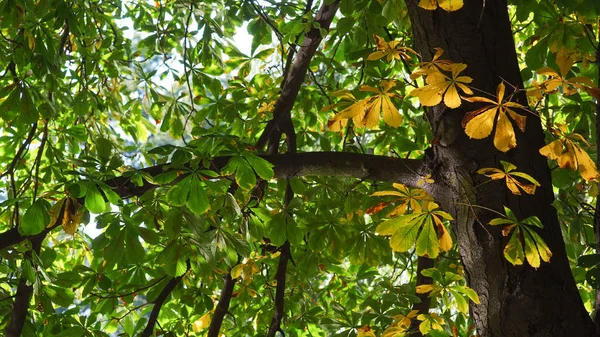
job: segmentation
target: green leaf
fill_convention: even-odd
[[[106,203],[104,198],[94,183],[88,183],[87,188],[85,200],[85,205],[88,210],[93,213],[99,214],[105,212],[106,208]]]
[[[416,251],[417,255],[422,256],[427,256],[431,258],[435,258],[439,253],[439,245],[437,235],[430,217],[424,219],[424,223],[416,243]]]
[[[239,156],[234,156],[230,160],[223,170],[223,173],[229,175],[235,174],[235,179],[238,185],[242,188],[247,190],[253,188],[256,184],[256,177],[254,171],[248,162],[244,158]]]
[[[199,179],[197,175],[191,177],[190,195],[187,204],[188,208],[194,213],[198,215],[202,215],[208,210],[209,206],[209,201],[207,196],[203,185]]]
[[[43,291],[49,296],[52,302],[62,307],[68,307],[73,303],[74,295],[73,291],[69,288],[62,287],[56,286],[52,284],[49,284],[43,287]]]
[[[125,261],[129,264],[137,264],[143,262],[145,255],[145,251],[139,240],[139,237],[137,231],[132,225],[128,225],[125,230],[125,246],[126,244],[125,253]]]
[[[31,205],[27,210],[24,215],[22,219],[21,224],[19,231],[22,235],[33,235],[38,234],[44,230],[48,224],[50,220],[49,211],[50,206],[48,202],[42,199],[39,199]]]
[[[121,197],[115,192],[114,192],[112,188],[105,184],[101,183],[97,185],[99,185],[106,198],[111,204],[116,205],[121,205],[122,203]]]
[[[596,266],[600,264],[600,254],[590,254],[588,255],[584,255],[579,257],[578,261],[578,265],[581,267],[586,268],[590,268]]]
[[[181,231],[181,227],[183,220],[183,216],[179,208],[172,208],[168,213],[164,225],[165,233],[169,239],[174,239],[179,237]]]
[[[121,261],[124,255],[125,230],[120,230],[117,236],[111,239],[110,244],[106,248],[103,255],[104,259],[106,263],[105,268],[107,270],[111,270],[113,266]]]
[[[167,194],[167,201],[175,206],[183,206],[188,201],[191,188],[191,181],[190,183],[191,177],[187,177],[170,188]]]
[[[263,179],[268,180],[273,179],[274,175],[273,168],[273,164],[268,161],[249,152],[243,152],[242,155],[254,170],[258,176]]]
[[[170,183],[174,181],[178,176],[178,172],[175,170],[169,170],[169,171],[162,173],[159,174],[153,177],[152,180],[155,183],[159,185],[165,185]]]

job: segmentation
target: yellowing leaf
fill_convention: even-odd
[[[385,221],[376,228],[376,232],[380,235],[391,236],[390,242],[390,246],[394,251],[403,252],[408,251],[416,243],[416,253],[420,256],[427,256],[433,258],[437,257],[440,249],[446,251],[452,246],[451,237],[447,236],[441,231],[439,226],[443,226],[442,219],[449,220],[453,218],[447,213],[440,210],[438,205],[433,202],[428,202],[421,212],[416,212],[411,214],[399,216]]]
[[[418,285],[416,288],[416,293],[421,294],[427,293],[432,291],[434,288],[435,287],[431,284],[421,284],[423,285]]]
[[[386,61],[389,62],[400,59],[411,60],[409,53],[416,55],[416,52],[410,48],[402,46],[399,46],[400,41],[393,41],[387,42],[382,38],[374,34],[374,37],[376,41],[376,47],[377,51],[370,54],[367,59],[370,60],[377,60],[385,56],[386,56]]]
[[[463,0],[438,0],[439,7],[449,12],[455,11],[463,7]]]
[[[398,110],[391,101],[391,97],[400,98],[400,96],[388,91],[396,85],[396,82],[392,80],[382,80],[380,84],[380,89],[365,85],[361,86],[360,91],[376,92],[376,95],[357,101],[353,103],[334,116],[331,120],[328,121],[328,126],[331,131],[339,131],[346,124],[341,121],[351,118],[356,126],[361,127],[374,128],[379,122],[381,113],[387,125],[395,127],[399,126],[402,122],[402,118]]]
[[[550,258],[552,254],[543,239],[535,232],[535,228],[543,228],[543,225],[537,217],[531,216],[519,222],[509,208],[505,207],[506,217],[493,219],[489,224],[492,225],[507,225],[502,231],[504,236],[510,235],[509,240],[504,249],[504,255],[507,260],[514,265],[522,265],[525,259],[532,267],[537,268],[540,266],[540,261],[549,262]]]
[[[500,83],[497,88],[496,101],[483,97],[470,97],[465,99],[470,102],[481,102],[491,104],[466,114],[463,120],[463,124],[466,133],[470,138],[481,139],[488,137],[490,135],[495,124],[496,126],[494,140],[495,147],[500,151],[505,152],[516,146],[516,138],[513,126],[508,116],[509,115],[523,133],[525,130],[525,116],[516,113],[513,109],[527,109],[523,105],[513,102],[504,100],[505,88],[504,83]]]
[[[541,75],[550,77],[539,85],[545,93],[556,93],[560,87],[564,95],[574,95],[578,90],[582,90],[593,87],[595,86],[592,80],[586,77],[573,77],[567,78],[570,70],[574,63],[578,59],[577,55],[565,49],[562,49],[558,51],[556,58],[556,62],[559,67],[560,74],[551,68],[545,67],[540,68],[536,72]]]
[[[437,0],[420,0],[419,4],[418,6],[424,9],[429,10],[433,10],[437,9],[438,5]]]
[[[192,327],[194,332],[199,332],[209,327],[211,321],[211,317],[210,313],[207,313],[201,317],[194,322]]]
[[[412,90],[409,95],[418,97],[422,105],[427,106],[434,106],[438,104],[443,100],[445,105],[451,108],[458,108],[461,104],[461,98],[458,89],[469,95],[473,94],[471,90],[466,84],[471,83],[473,78],[459,75],[468,65],[460,63],[454,63],[449,66],[450,76],[443,73],[436,67],[430,69],[426,76],[426,86]]]
[[[439,59],[444,52],[444,50],[440,48],[435,48],[436,52],[433,57],[432,61],[424,62],[420,63],[410,76],[411,79],[414,80],[421,76],[426,76],[426,83],[431,83],[431,79],[428,79],[429,75],[435,76],[439,74],[440,70],[450,71],[451,64],[454,63],[448,60]]]
[[[436,313],[432,313],[429,315],[421,314],[417,316],[417,319],[422,321],[419,326],[419,330],[423,335],[428,334],[432,330],[444,331],[442,326],[445,322],[443,318],[438,316]]]
[[[540,184],[531,176],[522,172],[513,171],[518,167],[505,161],[501,161],[504,170],[493,168],[483,168],[478,170],[477,173],[482,174],[494,180],[500,180],[504,179],[507,186],[512,193],[516,195],[521,195],[521,190],[528,194],[534,194],[536,189]],[[517,179],[517,177],[525,180],[529,182],[523,182]]]
[[[600,175],[594,162],[587,153],[578,145],[573,141],[576,140],[586,142],[579,134],[574,133],[556,140],[546,145],[539,150],[540,154],[544,155],[550,159],[557,160],[558,164],[561,168],[566,168],[579,171],[583,179],[587,181],[594,181],[599,179]]]
[[[357,337],[376,337],[375,333],[374,332],[369,325],[370,324],[366,324],[366,325],[362,327],[357,330],[358,334]]]
[[[432,200],[431,196],[423,189],[415,188],[409,188],[402,184],[394,183],[393,186],[398,191],[379,191],[375,192],[370,196],[394,196],[398,197],[392,202],[396,203],[396,207],[388,216],[393,216],[403,214],[409,209],[415,212],[421,212],[422,206],[420,204],[428,200]],[[382,206],[384,207],[388,205],[387,204]]]
[[[82,222],[83,212],[81,212],[81,206],[75,198],[69,197],[65,197],[54,204],[49,212],[50,218],[48,225],[48,227],[55,225],[58,220],[61,220],[61,224],[64,231],[68,234],[74,235],[76,232],[80,223]]]
[[[438,8],[438,6],[448,12],[455,11],[463,7],[463,0],[421,0],[419,3],[419,7],[428,10],[434,10]]]

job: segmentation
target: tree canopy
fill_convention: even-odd
[[[588,0],[486,0],[360,0],[136,1],[2,0],[0,9],[0,329],[8,336],[384,336],[518,336],[510,328],[539,313],[529,335],[548,336],[547,332],[581,328],[589,336],[598,336],[600,324],[592,322],[600,305],[600,203],[598,199],[598,152],[600,148],[600,67],[600,1]],[[548,318],[565,319],[560,329]],[[554,302],[540,302],[543,296],[556,297]]]

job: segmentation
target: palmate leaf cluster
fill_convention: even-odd
[[[276,168],[261,156],[255,144],[277,105],[289,53],[295,53],[315,23],[313,18],[320,4],[261,1],[124,1],[0,0],[0,230],[30,237],[0,250],[0,335],[10,325],[18,284],[32,286],[22,336],[135,336],[143,332],[170,281],[179,280],[162,304],[154,332],[170,336],[205,335],[212,322],[227,274],[237,281],[221,332],[234,336],[264,335],[274,315],[280,247],[289,242],[291,255],[285,275],[285,317],[281,326],[288,336],[358,336],[363,330],[376,335],[402,335],[414,319],[422,322],[421,332],[434,336],[473,335],[465,306],[478,298],[465,285],[447,222],[451,217],[419,191],[370,181],[329,177],[276,177]],[[470,100],[490,104],[470,120],[485,119],[485,132],[465,130],[474,139],[503,136],[499,147],[508,151],[517,144],[513,137],[526,127],[516,115],[538,114],[552,131],[543,154],[558,161],[553,183],[559,193],[555,205],[566,227],[567,251],[586,304],[590,307],[600,270],[598,256],[589,254],[593,243],[592,214],[580,206],[595,202],[597,173],[588,144],[595,143],[593,81],[597,81],[592,44],[585,33],[600,9],[591,2],[527,2],[510,4],[523,71],[535,112],[505,101],[513,87],[502,84],[497,93],[471,93],[464,65],[441,59],[442,49],[431,62],[415,56],[406,5],[402,0],[344,0],[311,64],[292,111],[297,150],[281,141],[281,151],[342,151],[421,159],[434,138],[420,104],[458,106]],[[510,218],[492,224],[513,226],[506,251],[513,263],[538,264],[551,258],[536,234],[537,222]],[[535,192],[535,188],[513,177],[523,178],[535,186],[535,175],[517,175],[508,162],[502,171],[494,167],[481,172],[507,182],[511,191]],[[436,257],[436,269],[426,272],[437,281],[430,288],[416,288],[416,254]],[[418,292],[431,294],[436,314],[410,313]],[[460,10],[463,1],[419,1],[426,10]],[[110,180],[123,175],[135,190],[122,190]],[[394,235],[407,228],[413,242],[395,242]],[[225,165],[216,166],[213,158],[230,157]],[[429,177],[422,177],[423,184],[434,183]],[[137,169],[159,167],[158,171]]]

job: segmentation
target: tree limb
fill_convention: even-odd
[[[281,322],[285,314],[284,308],[287,266],[291,255],[289,241],[286,241],[281,247],[280,252],[281,252],[275,279],[277,282],[275,300],[275,311],[267,335],[269,337],[274,337],[277,332],[281,330]]]
[[[236,280],[232,278],[229,270],[224,277],[224,283],[217,306],[214,311],[213,317],[210,324],[208,333],[207,337],[219,337],[221,326],[224,318],[228,311],[229,306],[233,293],[234,287]]]
[[[7,327],[6,332],[6,337],[20,337],[27,315],[33,290],[33,285],[28,285],[26,279],[22,276],[21,277],[17,289],[13,306],[11,321]],[[31,239],[32,248],[35,253],[39,255],[41,249],[41,245],[47,233],[40,234]],[[31,258],[31,250],[25,254]]]
[[[305,152],[303,153],[291,153],[259,156],[273,164],[275,179],[283,179],[295,177],[318,176],[329,176],[348,177],[375,181],[390,182],[399,182],[411,186],[416,186],[417,182],[424,176],[423,160],[395,158],[381,156],[343,152]],[[147,191],[159,187],[144,180],[142,187],[132,183],[129,176],[125,175],[104,181],[122,198],[129,198],[135,196],[140,196]],[[169,163],[141,169],[138,172],[154,176],[172,170],[180,171],[180,168],[172,168]],[[210,169],[218,171],[224,167],[232,157],[229,156],[212,158]]]
[[[149,337],[153,335],[154,329],[158,319],[158,316],[163,304],[171,293],[180,282],[184,275],[189,271],[191,267],[189,258],[186,262],[187,266],[186,272],[182,275],[177,277],[172,278],[165,286],[157,297],[154,302],[154,306],[152,310],[148,321],[146,327],[143,331],[140,336],[143,337]]]
[[[426,269],[434,267],[434,260],[430,258],[423,256],[418,256],[417,261],[416,286],[428,284],[433,284],[433,279],[429,277],[422,275],[422,271]],[[420,299],[420,303],[414,303],[412,309],[413,310],[418,310],[420,314],[428,314],[431,302],[431,298],[429,297],[429,293],[420,294],[417,292],[416,296]],[[411,331],[411,336],[422,336],[418,327],[420,323],[416,318],[412,318],[411,325],[409,331]]]
[[[305,176],[331,176],[346,177],[385,182],[398,182],[411,186],[417,186],[417,182],[426,174],[426,168],[422,159],[406,159],[372,155],[343,152],[306,152],[304,153],[291,153],[260,156],[274,165],[275,178],[282,179]],[[144,180],[140,187],[131,181],[131,174],[126,174],[122,176],[106,180],[105,183],[112,188],[122,198],[130,198],[136,196],[140,196],[144,193],[159,186]],[[54,228],[59,227],[60,221],[52,226],[47,228],[41,233],[34,236],[22,236],[15,227],[0,234],[0,251],[19,243],[28,238],[32,239],[39,236],[44,236]],[[172,170],[180,171],[181,167],[173,167],[169,164],[163,164],[142,169],[135,172],[154,176]],[[212,158],[211,169],[218,171],[224,167],[231,158],[230,156]]]
[[[273,119],[268,123],[260,137],[257,144],[258,148],[262,148],[266,145],[276,150],[270,152],[275,154],[282,133],[285,133],[288,138],[288,148],[296,148],[295,139],[291,139],[292,135],[288,133],[287,127],[282,129],[282,126],[289,126],[291,122],[290,114],[301,86],[304,80],[312,58],[323,37],[321,33],[320,29],[328,30],[331,23],[338,9],[339,0],[337,0],[329,5],[325,0],[316,15],[314,21],[318,26],[311,29],[306,35],[298,51],[297,56],[287,74],[284,74],[286,80],[281,93],[275,105],[273,113]]]

